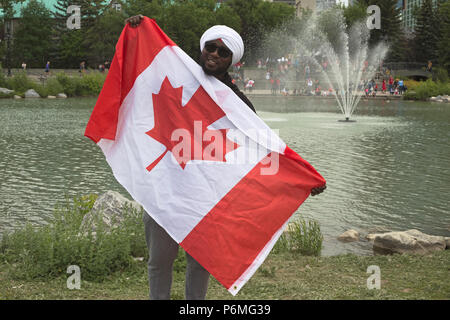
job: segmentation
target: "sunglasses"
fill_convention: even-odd
[[[228,49],[224,47],[220,47],[213,43],[208,43],[207,45],[206,43],[204,48],[210,53],[212,53],[218,50],[218,55],[223,58],[227,58],[232,55],[232,52]]]

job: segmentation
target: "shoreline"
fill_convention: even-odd
[[[329,95],[325,96],[319,95],[284,95],[280,93],[275,94],[275,95],[271,93],[271,90],[258,90],[256,89],[251,92],[247,91],[242,91],[246,96],[251,97],[274,97],[279,98],[277,97],[284,98],[303,98],[326,99],[330,99],[334,100],[336,99],[334,95]],[[363,93],[361,93],[361,99],[372,100],[403,100],[403,95],[393,95],[380,93],[374,96],[365,97]]]
[[[450,300],[450,287],[448,266],[450,262],[450,250],[421,255],[359,256],[351,254],[327,257],[311,257],[285,253],[270,254],[254,275],[235,298],[211,276],[206,300],[340,300],[344,299],[359,300]],[[118,272],[112,274],[102,281],[84,281],[82,269],[80,287],[77,291],[68,288],[68,280],[71,275],[62,270],[54,278],[26,280],[11,277],[4,265],[0,264],[0,298],[6,300],[148,300],[148,288],[147,261],[135,261],[133,270]],[[184,300],[185,267],[174,269],[171,296],[172,300]],[[374,265],[379,271],[379,287],[374,288],[369,286],[369,281],[375,274],[373,270]],[[184,253],[178,257],[185,257]]]

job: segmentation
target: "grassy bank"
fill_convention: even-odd
[[[435,81],[428,79],[427,81],[423,81],[419,82],[418,81],[410,80],[405,81],[405,84],[409,90],[403,95],[404,99],[411,100],[420,100],[425,101],[434,96],[443,95],[450,95],[450,82],[446,81],[447,82]]]
[[[33,89],[43,98],[50,96],[55,96],[59,93],[64,93],[69,97],[74,97],[97,96],[100,92],[107,75],[96,72],[81,75],[71,76],[63,72],[58,73],[52,76],[46,77],[44,82],[37,81],[28,76],[24,72],[20,72],[11,77],[5,77],[3,73],[0,73],[0,87],[15,91],[11,93],[0,93],[0,98],[10,98],[16,95],[23,97],[25,92],[29,89]]]
[[[124,221],[116,228],[108,228],[100,217],[95,221],[95,229],[83,225],[82,221],[97,199],[96,194],[71,198],[56,207],[52,218],[45,225],[37,226],[27,225],[22,229],[3,235],[0,244],[0,299],[148,299],[148,289],[146,261],[148,257],[145,241],[141,212],[127,208],[124,212]],[[252,278],[235,298],[240,299],[450,299],[450,250],[438,252],[425,256],[412,255],[370,256],[345,255],[330,257],[320,257],[322,238],[318,222],[299,220],[281,237],[267,259]],[[174,265],[173,299],[184,299],[185,253],[180,249]],[[372,265],[379,266],[381,273],[381,289],[367,289],[367,268]],[[233,298],[217,281],[211,278],[207,299],[229,299]],[[76,265],[80,267],[81,288],[69,290],[66,282],[73,272],[66,273],[69,265]]]
[[[409,255],[377,256],[364,256],[346,255],[330,257],[308,257],[290,253],[270,254],[264,263],[236,297],[228,293],[215,279],[211,278],[207,299],[354,299],[450,299],[450,250],[445,250],[427,256]],[[66,285],[68,274],[63,274],[56,278],[44,281],[38,279],[25,281],[12,279],[1,265],[0,270],[0,299],[148,299],[148,287],[145,262],[139,262],[137,268],[132,272],[118,272],[108,277],[103,282],[94,282],[83,280],[83,271],[81,271],[81,289],[68,290]],[[381,268],[381,289],[367,289],[367,267],[374,264]],[[172,291],[172,299],[184,299],[184,269],[175,270]]]

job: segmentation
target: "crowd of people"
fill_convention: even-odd
[[[265,79],[267,84],[260,85],[258,86],[267,90],[269,86],[271,95],[295,96],[299,95],[314,96],[328,96],[336,94],[334,88],[329,86],[328,81],[324,84],[321,75],[322,71],[326,71],[329,66],[329,62],[325,59],[320,59],[320,69],[316,62],[312,63],[306,58],[301,62],[300,58],[287,55],[285,57],[275,58],[258,59],[256,63],[257,69],[265,70]],[[377,81],[373,78],[369,80],[362,79],[357,86],[350,85],[349,91],[355,90],[363,94],[367,97],[375,97],[378,93],[394,95],[402,95],[407,89],[405,82],[398,78],[394,79],[392,75],[379,72],[377,75]],[[233,66],[233,82],[245,91],[252,92],[255,88],[255,83],[263,80],[249,77],[244,77],[244,62],[237,65]],[[366,60],[363,71],[368,69],[368,62]]]

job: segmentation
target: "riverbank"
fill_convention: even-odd
[[[309,300],[323,299],[327,300],[342,299],[362,300],[371,299],[450,299],[450,250],[445,250],[426,255],[359,256],[353,254],[327,257],[307,257],[292,253],[272,253],[235,298],[212,277],[210,281],[207,299],[216,300],[241,299],[245,300],[258,299]],[[12,279],[5,270],[5,266],[0,264],[0,299],[31,299],[58,300],[62,299],[103,300],[135,300],[148,299],[148,290],[146,262],[141,260],[133,271],[113,274],[102,282],[92,282],[83,280],[83,270],[81,270],[81,278],[80,289],[67,289],[67,280],[69,276],[63,269],[60,276],[54,279],[45,281],[33,280],[28,281]],[[184,299],[184,283],[185,269],[175,269],[171,299]],[[380,271],[380,289],[368,289],[367,282],[372,273],[367,271],[369,266],[378,266]]]
[[[0,242],[0,299],[101,299],[148,299],[147,261],[148,257],[142,221],[142,211],[132,206],[130,201],[123,200],[130,205],[117,205],[132,209],[116,212],[113,216],[118,220],[105,219],[102,214],[90,215],[94,205],[100,199],[94,194],[68,199],[65,204],[56,207],[53,218],[45,225],[35,226],[28,224],[24,228],[8,234]],[[282,299],[286,300],[321,299],[450,299],[450,249],[423,254],[403,254],[362,256],[353,254],[329,256],[320,256],[318,252],[303,253],[300,249],[301,242],[295,241],[300,236],[307,238],[319,238],[319,229],[308,223],[309,228],[301,230],[303,234],[295,236],[299,229],[291,228],[288,234],[294,233],[290,241],[293,246],[283,244],[286,240],[280,239],[268,257],[238,295],[234,297],[212,277],[209,286],[207,299]],[[181,248],[174,264],[172,299],[183,299],[186,258]],[[368,278],[374,275],[374,268],[379,271],[379,287],[373,288],[368,287]],[[78,267],[79,289],[69,288],[73,278],[74,266]],[[116,227],[104,221],[122,221]],[[111,215],[111,207],[107,211]]]
[[[256,89],[251,91],[243,91],[246,96],[250,97],[257,96],[268,96],[286,98],[299,98],[304,97],[318,99],[329,99],[333,100],[336,99],[334,95],[295,95],[289,94],[285,95],[281,93],[272,94],[270,90],[260,89]],[[403,99],[403,95],[392,95],[388,93],[379,93],[375,96],[365,97],[364,93],[360,91],[361,97],[362,95],[361,99],[366,100],[399,100]]]

